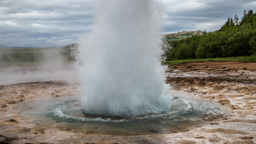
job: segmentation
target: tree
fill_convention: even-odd
[[[232,18],[230,20],[230,26],[235,26],[235,24]]]
[[[244,13],[242,18],[241,19],[240,26],[241,24],[242,26],[243,22],[244,24],[247,18],[247,12],[248,11],[244,10]]]
[[[244,15],[241,20],[239,24],[239,19],[237,15],[234,16],[234,18],[229,18],[226,22],[221,28],[220,30],[198,36],[193,36],[180,40],[176,41],[172,41],[168,44],[173,48],[168,51],[168,55],[172,56],[173,59],[177,59],[198,58],[206,58],[223,57],[248,56],[253,53],[256,55],[256,15],[252,10],[244,11]]]
[[[227,21],[221,28],[220,31],[224,31],[226,29],[230,26],[230,23],[231,21],[229,17]]]
[[[235,15],[234,18],[235,25],[239,25],[239,19],[237,15]]]
[[[249,10],[247,14],[247,17],[249,17],[253,15],[253,10]]]
[[[253,36],[250,40],[249,45],[250,43],[251,48],[251,52],[255,55],[256,55],[256,36]]]

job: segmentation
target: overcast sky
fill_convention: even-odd
[[[94,0],[0,0],[0,46],[34,46],[38,47],[53,46],[62,46],[76,42],[80,37],[89,33],[93,26],[94,13],[93,9],[95,5]],[[163,12],[163,33],[169,33],[181,31],[196,30],[205,30],[208,32],[217,30],[224,24],[228,17],[233,17],[236,13],[240,18],[242,15],[244,10],[248,10],[252,9],[255,10],[256,6],[256,0],[188,0],[184,1],[180,0],[162,0]]]

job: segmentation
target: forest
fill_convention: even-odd
[[[227,22],[218,30],[213,32],[206,33],[205,31],[203,35],[193,35],[189,37],[179,40],[174,40],[168,39],[168,35],[164,39],[165,44],[163,48],[164,52],[163,56],[166,62],[167,61],[181,59],[207,58],[233,57],[256,55],[256,13],[254,13],[252,9],[247,12],[245,10],[243,16],[240,20],[236,14],[233,18],[228,18]]]

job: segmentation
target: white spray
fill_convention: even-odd
[[[169,108],[170,97],[166,93],[167,87],[165,83],[165,69],[161,64],[160,60],[161,54],[161,13],[157,0],[99,0],[99,4],[95,27],[91,34],[85,38],[82,38],[79,43],[79,59],[81,63],[80,67],[82,87],[82,102],[85,113],[99,115],[116,116],[131,117],[166,112]]]

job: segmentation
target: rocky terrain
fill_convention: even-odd
[[[59,127],[54,124],[45,122],[44,120],[36,120],[30,117],[25,116],[21,114],[23,104],[29,103],[36,99],[52,98],[52,100],[67,96],[71,97],[79,94],[79,84],[75,82],[71,83],[64,80],[60,81],[28,82],[24,83],[2,84],[0,88],[0,143],[112,143],[166,143],[189,144],[204,143],[243,144],[252,144],[256,143],[256,78],[255,63],[241,63],[209,62],[207,63],[190,63],[173,66],[168,66],[166,82],[171,85],[171,90],[182,94],[183,93],[193,98],[221,104],[227,111],[225,116],[213,119],[210,117],[203,118],[207,123],[199,127],[191,128],[180,132],[174,133],[160,134],[154,133],[146,135],[133,135],[127,136],[94,134],[89,132],[87,133],[81,133],[68,128]]]

